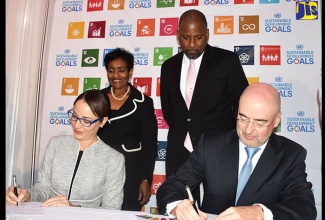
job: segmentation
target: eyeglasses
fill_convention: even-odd
[[[248,117],[244,116],[243,114],[239,113],[239,115],[237,119],[240,122],[247,125],[250,123],[254,124],[256,128],[262,129],[263,128],[269,127],[275,120],[278,115],[278,113],[275,117],[272,122],[268,125],[266,125],[268,121],[267,120],[255,119],[251,122]]]
[[[70,121],[75,121],[79,120],[82,125],[86,127],[89,127],[94,123],[102,119],[103,118],[99,118],[92,121],[84,118],[80,118],[75,114],[73,113],[73,109],[71,109],[66,113],[68,113],[68,117],[72,120]]]

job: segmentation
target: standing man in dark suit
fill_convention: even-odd
[[[161,97],[161,105],[164,118],[168,124],[169,128],[167,143],[166,168],[166,177],[170,176],[187,158],[190,152],[195,148],[202,133],[207,131],[214,130],[223,131],[235,128],[236,116],[239,98],[243,90],[249,85],[238,57],[234,52],[218,48],[213,47],[208,44],[209,36],[209,32],[205,15],[197,10],[192,9],[183,13],[179,20],[179,25],[177,35],[182,51],[164,62],[161,68],[161,83],[160,87]],[[187,72],[190,64],[190,59],[194,59],[196,74],[196,79],[193,96],[189,108],[187,106],[185,100],[185,92]],[[188,145],[184,144],[185,139],[190,140]]]
[[[273,129],[279,125],[282,113],[280,108],[281,104],[280,97],[276,89],[265,83],[253,83],[245,89],[240,99],[237,119],[236,130],[221,132],[210,132],[203,134],[196,149],[190,155],[187,161],[159,187],[156,195],[159,212],[175,215],[180,220],[208,219],[206,213],[217,214],[216,220],[245,219],[264,220],[286,220],[291,219],[312,220],[316,219],[317,212],[311,183],[307,181],[306,166],[305,162],[307,151],[299,144],[285,137],[273,133]],[[185,191],[185,184],[192,189],[196,188],[203,181],[204,193],[202,203],[197,215]],[[248,180],[240,189],[242,166],[244,168],[248,150],[254,150],[258,152],[252,157],[252,164],[251,171],[247,174]]]

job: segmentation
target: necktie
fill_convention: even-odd
[[[185,100],[188,108],[189,109],[195,85],[196,77],[195,66],[194,59],[190,59],[190,63],[187,75],[186,84],[186,96]]]
[[[187,75],[186,84],[186,92],[185,98],[186,104],[188,108],[189,109],[195,85],[196,77],[195,66],[194,59],[190,59],[190,63]],[[191,152],[193,151],[193,147],[190,138],[189,133],[188,131],[184,142],[184,146]]]
[[[253,166],[252,165],[252,159],[255,154],[261,149],[259,148],[253,148],[245,147],[246,153],[247,153],[247,157],[246,161],[243,166],[240,173],[238,181],[236,197],[236,203],[249,178],[251,174]]]

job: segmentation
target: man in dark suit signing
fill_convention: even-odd
[[[280,108],[281,104],[280,97],[276,89],[265,83],[254,83],[247,87],[240,98],[237,118],[236,129],[223,132],[209,132],[202,135],[197,147],[183,164],[174,174],[167,178],[159,188],[156,195],[159,212],[175,215],[178,220],[207,219],[207,213],[217,214],[216,220],[245,219],[264,220],[287,220],[291,219],[308,220],[315,220],[317,214],[314,196],[312,192],[312,184],[307,181],[306,166],[305,162],[307,151],[299,144],[285,137],[273,133],[273,129],[279,125],[282,113]],[[185,189],[186,184],[192,189],[196,188],[203,181],[204,193],[202,203],[197,214],[186,194]],[[246,184],[240,190],[239,185],[247,158],[246,151],[253,150],[257,152],[251,159],[252,165]]]
[[[166,169],[166,177],[170,176],[187,158],[190,152],[195,148],[202,133],[211,130],[223,131],[235,128],[236,116],[239,98],[243,90],[248,86],[248,82],[238,57],[236,53],[219,48],[213,47],[208,44],[209,36],[209,32],[205,15],[197,10],[192,9],[183,13],[180,18],[178,27],[177,36],[182,51],[164,62],[161,68],[160,88],[161,96],[161,105],[164,118],[168,124],[169,128],[167,142]],[[193,94],[189,108],[186,103],[186,82],[188,69],[190,64],[190,60],[194,60],[195,72],[195,87],[192,88]]]

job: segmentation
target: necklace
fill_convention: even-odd
[[[111,87],[111,91],[112,97],[116,100],[120,101],[124,99],[129,92],[130,90],[130,86],[128,86],[128,88],[125,94],[120,98],[115,97],[113,90],[113,87]]]

